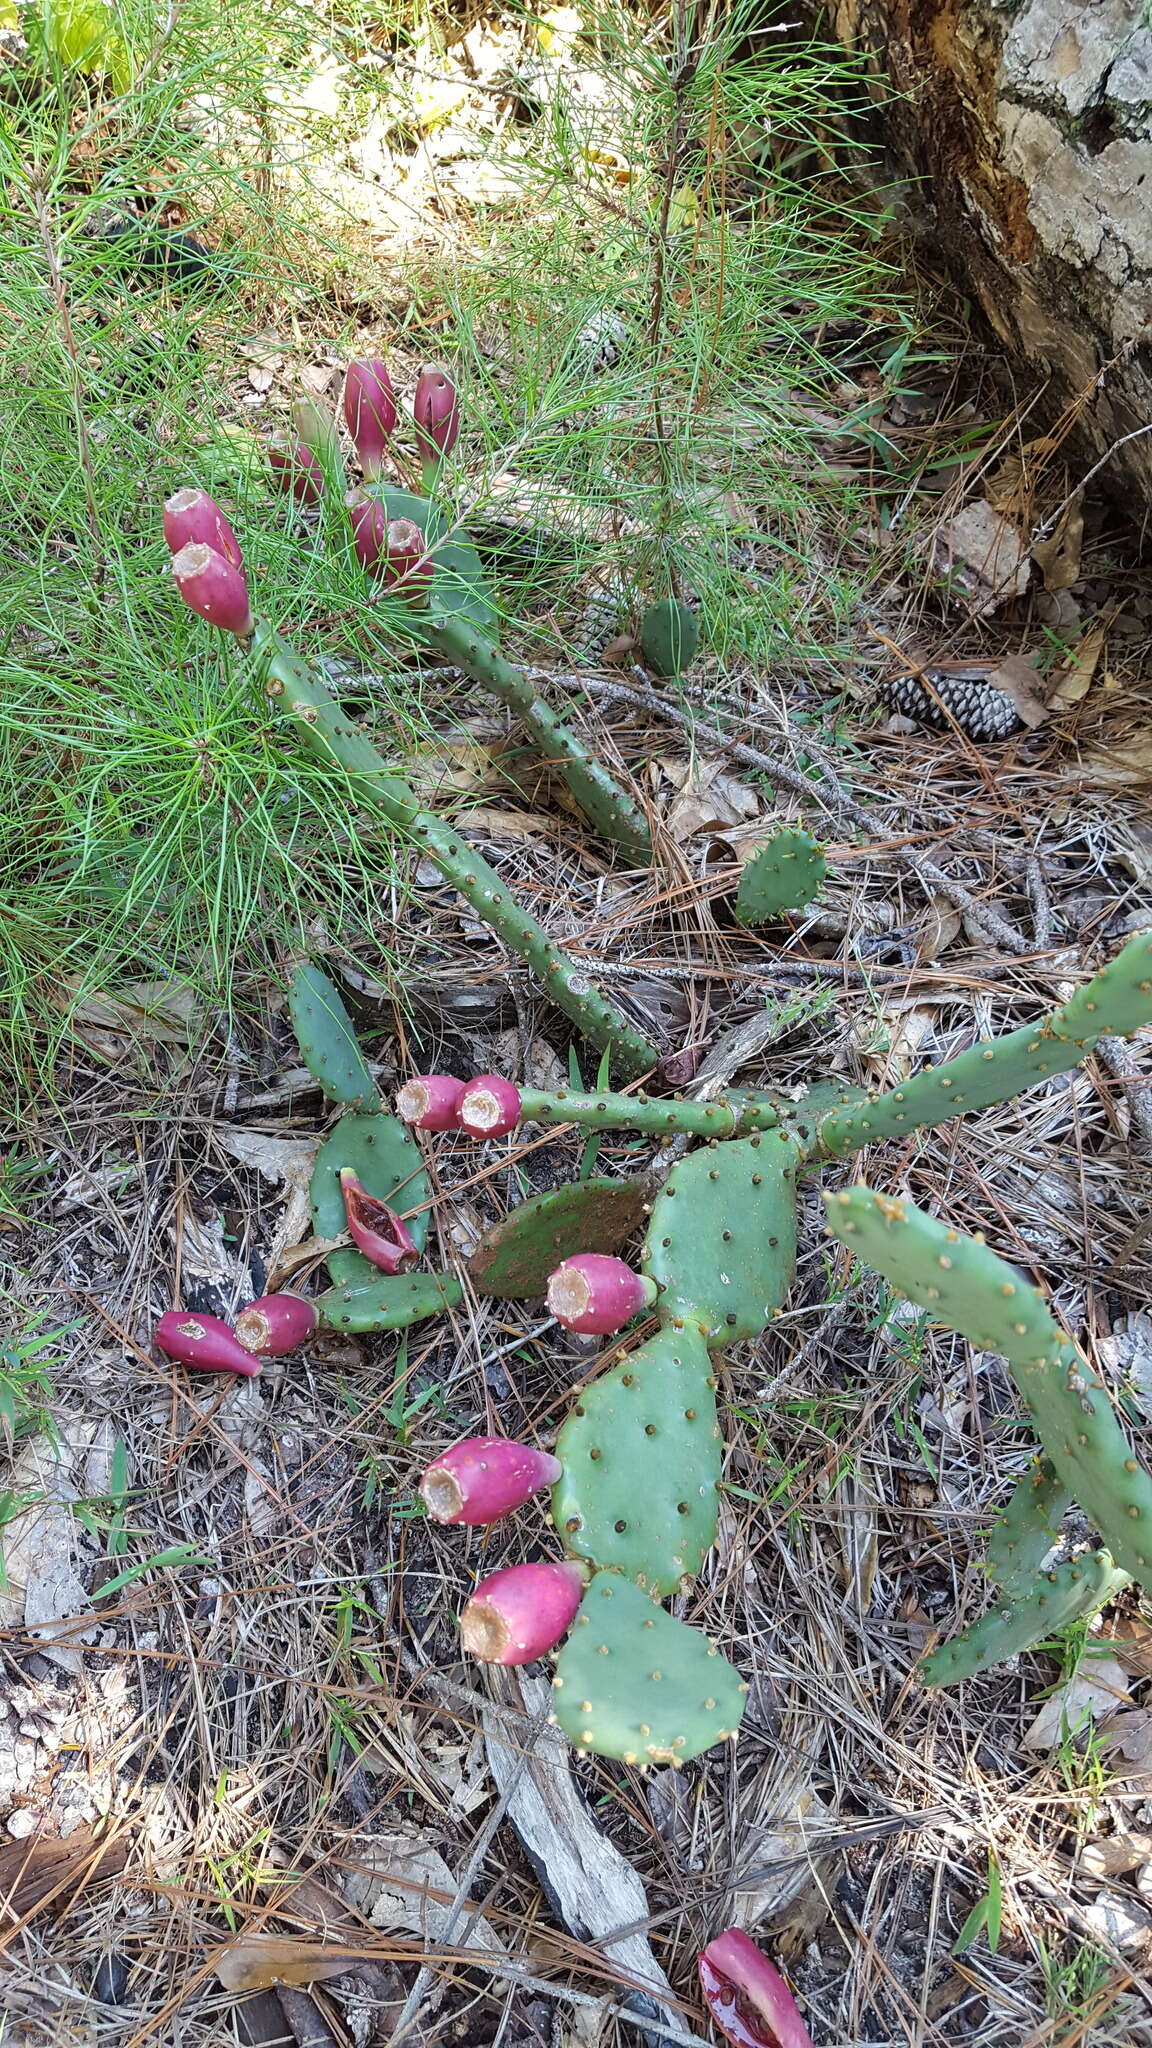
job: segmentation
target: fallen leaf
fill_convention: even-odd
[[[1059,520],[1052,534],[1032,547],[1030,558],[1041,573],[1047,591],[1066,590],[1076,583],[1080,574],[1084,524],[1082,493],[1078,493]]]
[[[1027,544],[1019,530],[982,498],[962,508],[943,528],[936,541],[937,565],[953,593],[965,602],[970,612],[977,617],[990,613],[1027,589],[1031,572]]]
[[[455,1938],[459,1944],[504,1953],[503,1945],[484,1918],[483,1909],[464,1908],[472,1917],[449,1936],[446,1928],[459,1885],[448,1864],[429,1839],[415,1831],[398,1830],[379,1835],[345,1850],[344,1892],[349,1902],[376,1927],[411,1931],[428,1943]]]
[[[937,960],[959,934],[963,923],[962,913],[943,897],[933,896],[918,921],[916,929],[916,955],[918,964],[926,964]]]
[[[216,1975],[224,1990],[243,1992],[267,1989],[277,1984],[302,1986],[344,1974],[355,1966],[356,1950],[344,1949],[329,1942],[309,1942],[271,1934],[258,1933],[241,1936],[217,1953],[212,1964]]]
[[[1094,780],[1098,785],[1116,788],[1133,788],[1145,793],[1152,782],[1152,724],[1147,724],[1123,741],[1090,749],[1083,756],[1083,767],[1090,771],[1089,781]],[[1080,784],[1082,790],[1086,777],[1081,773]]]
[[[1075,1735],[1091,1721],[1101,1722],[1129,1698],[1127,1676],[1118,1661],[1110,1655],[1098,1655],[1090,1645],[1075,1668],[1048,1697],[1022,1739],[1026,1749],[1037,1751],[1056,1748],[1070,1735]]]
[[[985,675],[987,683],[1007,696],[1014,705],[1021,722],[1030,729],[1036,729],[1049,715],[1049,706],[1036,692],[1038,678],[1036,669],[1026,657],[1019,655],[1007,655]]]
[[[1059,670],[1056,684],[1048,699],[1049,712],[1059,712],[1068,710],[1085,697],[1092,683],[1106,640],[1106,627],[1096,626],[1088,629],[1080,638]]]
[[[664,771],[679,792],[669,806],[666,822],[668,830],[677,843],[683,844],[697,835],[722,833],[755,815],[760,807],[756,794],[738,777],[732,774],[718,761],[689,761],[671,757],[663,762]]]
[[[1122,1875],[1148,1861],[1152,1856],[1152,1836],[1144,1833],[1119,1833],[1103,1838],[1089,1841],[1084,1844],[1079,1859],[1081,1867],[1094,1877],[1108,1877]]]
[[[1135,1772],[1144,1773],[1152,1771],[1152,1709],[1141,1707],[1118,1710],[1099,1723],[1100,1746],[1103,1752],[1114,1764],[1122,1762]],[[1123,1675],[1122,1668],[1117,1661],[1114,1668]]]

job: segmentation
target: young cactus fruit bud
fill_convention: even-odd
[[[270,436],[266,447],[274,480],[278,486],[290,493],[302,507],[308,508],[320,504],[323,494],[325,478],[321,462],[315,453],[286,429],[278,428]]]
[[[370,1195],[350,1168],[340,1170],[339,1179],[349,1231],[357,1247],[370,1262],[386,1273],[400,1273],[419,1261],[419,1251],[402,1219],[383,1202]]]
[[[405,1083],[397,1093],[395,1107],[398,1118],[413,1128],[436,1132],[458,1128],[460,1103],[465,1090],[465,1083],[452,1076],[439,1074],[415,1076]]]
[[[572,1563],[542,1562],[516,1566],[497,1572],[482,1582],[460,1616],[463,1647],[479,1660],[504,1665],[518,1665],[532,1662],[550,1650],[566,1634],[575,1617],[584,1591],[584,1576],[580,1568]]]
[[[366,574],[382,574],[387,544],[387,513],[380,501],[371,497],[359,487],[345,494],[345,503],[351,523],[354,552]]]
[[[295,401],[292,408],[292,420],[296,438],[303,447],[316,457],[324,474],[339,477],[344,476],[344,465],[339,433],[335,420],[327,408],[310,398],[300,398]]]
[[[347,372],[344,391],[344,414],[365,478],[373,481],[381,475],[384,456],[395,429],[397,414],[393,389],[386,365],[380,360],[364,360],[351,363]]]
[[[653,1306],[659,1292],[655,1282],[634,1272],[622,1259],[603,1254],[583,1253],[563,1261],[549,1278],[546,1299],[548,1310],[563,1327],[583,1335],[610,1335],[620,1329],[643,1309]]]
[[[312,1302],[291,1293],[280,1293],[256,1299],[237,1319],[234,1334],[246,1351],[259,1356],[284,1356],[296,1350],[314,1334],[318,1324],[318,1313]]]
[[[162,1315],[155,1332],[155,1343],[168,1357],[196,1369],[208,1371],[228,1371],[245,1376],[254,1376],[260,1372],[260,1362],[242,1346],[229,1326],[219,1318],[207,1313],[173,1310]]]
[[[516,1127],[521,1118],[521,1100],[519,1092],[509,1080],[496,1075],[481,1075],[468,1084],[461,1095],[458,1106],[458,1123],[460,1128],[475,1137],[490,1138],[505,1135]]]
[[[171,568],[179,593],[186,605],[209,623],[227,632],[242,637],[252,632],[254,625],[244,572],[210,546],[203,543],[187,543],[172,557]]]
[[[435,572],[433,563],[426,551],[427,544],[423,531],[415,521],[402,517],[387,523],[382,567],[385,583],[393,587],[396,595],[418,603],[425,602]]]
[[[739,1929],[731,1928],[716,1938],[698,1957],[698,1970],[703,1994],[714,2025],[738,2048],[813,2048],[810,2035],[783,1978],[751,1939]]]
[[[559,1460],[528,1445],[498,1437],[479,1437],[462,1440],[431,1463],[418,1484],[430,1517],[441,1524],[484,1525],[495,1521],[522,1505],[539,1489],[554,1484],[562,1470]]]
[[[163,531],[170,554],[174,555],[191,543],[199,543],[209,547],[238,569],[243,567],[242,552],[229,521],[209,494],[197,488],[184,488],[165,500],[163,511]]]
[[[460,426],[460,412],[458,395],[450,379],[437,369],[426,367],[421,373],[417,383],[413,406],[417,445],[424,461],[433,461],[452,452],[458,437]]]

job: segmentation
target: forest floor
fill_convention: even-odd
[[[723,1354],[724,1477],[718,1542],[678,1611],[716,1639],[752,1687],[740,1742],[672,1774],[574,1756],[549,1725],[542,1668],[494,1675],[462,1659],[455,1619],[477,1575],[547,1547],[534,1509],[482,1533],[437,1529],[419,1509],[418,1473],[450,1441],[485,1430],[550,1442],[595,1354],[542,1310],[480,1297],[397,1338],[324,1338],[246,1381],[192,1379],[157,1356],[150,1332],[173,1301],[231,1316],[278,1278],[310,1285],[308,1175],[331,1117],[294,1048],[279,976],[245,937],[241,1004],[212,1011],[192,968],[84,988],[49,1085],[26,1090],[0,1220],[12,1330],[1,1384],[10,1436],[0,1592],[0,1892],[7,1900],[0,1984],[4,2044],[457,2043],[463,2048],[564,2048],[708,2038],[693,1967],[702,1942],[732,1923],[749,1928],[788,1974],[817,2048],[873,2043],[1094,2048],[1152,2040],[1152,1629],[1136,1598],[952,1692],[918,1687],[917,1658],[985,1607],[984,1532],[1034,1450],[1007,1370],[850,1269],[822,1232],[819,1192],[860,1177],[856,1162],[825,1167],[804,1190],[796,1287],[763,1338]],[[935,340],[900,358],[879,296],[820,328],[830,369],[794,393],[810,465],[777,466],[731,428],[712,480],[726,504],[694,545],[724,555],[733,634],[670,687],[605,646],[630,626],[630,497],[588,492],[577,434],[544,505],[527,468],[485,504],[513,559],[508,651],[538,666],[589,746],[633,782],[655,830],[652,870],[615,868],[520,751],[513,726],[458,674],[356,665],[355,699],[381,735],[416,754],[422,790],[671,1057],[690,1096],[704,1056],[740,1085],[799,1086],[827,1074],[875,1087],[1039,1015],[1149,920],[1152,579],[1123,523],[1100,502],[1058,518],[1058,549],[1025,545],[1076,480],[951,317],[937,283],[906,279],[900,293],[930,292]],[[498,21],[421,76],[442,111],[403,149],[369,118],[305,168],[354,252],[338,301],[262,298],[257,321],[199,317],[197,345],[235,435],[279,423],[302,392],[336,406],[348,359],[387,354],[400,385],[465,323],[498,356],[515,321],[507,280],[478,292],[493,209],[515,216],[525,159],[503,151],[504,67],[527,33]],[[868,1181],[978,1231],[1049,1293],[1152,1454],[1149,1044],[1126,1073],[1098,1058],[1048,1088],[865,1157]],[[533,1087],[568,1080],[568,1032],[436,875],[393,865],[370,883],[359,933],[335,925],[315,842],[295,880],[305,938],[343,987],[385,1096],[413,1069],[505,1073]],[[480,1151],[456,1136],[430,1141],[433,1233],[449,1266],[524,1195],[588,1172],[636,1173],[652,1154],[639,1138],[530,1129]],[[829,883],[813,910],[753,935],[726,908],[740,861],[780,822],[805,822],[827,845]],[[912,667],[999,685],[1024,707],[1017,729],[993,743],[888,713],[877,680]],[[590,369],[595,432],[636,415]],[[646,311],[622,295],[620,348],[644,344]]]

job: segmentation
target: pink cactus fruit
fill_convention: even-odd
[[[541,1562],[518,1565],[497,1572],[480,1583],[461,1615],[461,1635],[464,1648],[479,1660],[504,1665],[517,1665],[535,1661],[555,1645],[569,1629],[579,1607],[585,1585],[581,1567],[567,1562]]]
[[[586,1252],[564,1260],[549,1278],[546,1297],[548,1311],[566,1328],[584,1335],[608,1335],[614,1333],[657,1299],[656,1283],[637,1273],[618,1257]]]
[[[494,1522],[526,1502],[537,1491],[556,1482],[562,1470],[559,1460],[526,1444],[491,1436],[463,1439],[433,1461],[421,1477],[418,1488],[432,1519],[443,1524],[483,1525]]]
[[[416,428],[416,439],[421,455],[426,461],[450,454],[456,444],[460,427],[460,410],[458,394],[451,380],[442,372],[432,367],[424,367],[418,380],[413,403],[413,415]]]
[[[261,1356],[284,1356],[296,1350],[314,1334],[320,1318],[313,1303],[298,1295],[285,1292],[259,1298],[240,1314],[235,1324],[235,1337],[248,1352]]]
[[[399,1273],[419,1261],[419,1250],[402,1219],[383,1202],[369,1194],[351,1169],[341,1169],[339,1179],[349,1231],[355,1244],[367,1259],[386,1273]]]
[[[405,517],[387,523],[384,548],[383,574],[387,584],[394,587],[394,594],[419,602],[425,600],[435,572],[434,563],[428,554],[425,533],[415,521]]]
[[[155,1343],[167,1356],[195,1369],[218,1372],[228,1371],[245,1376],[255,1376],[261,1370],[259,1361],[241,1345],[231,1328],[218,1317],[203,1312],[171,1310],[162,1315],[155,1331]]]
[[[187,543],[172,557],[171,569],[179,593],[185,604],[210,624],[237,636],[246,636],[254,629],[245,574],[212,547],[203,543]]]
[[[367,574],[384,574],[388,526],[387,515],[383,505],[360,488],[355,488],[344,495],[352,529],[353,547],[359,562]]]
[[[231,525],[214,499],[206,492],[197,488],[183,488],[165,500],[162,517],[164,535],[170,554],[175,555],[190,543],[200,543],[212,549],[238,570],[243,568],[242,552]]]
[[[714,2024],[736,2048],[813,2048],[811,2037],[783,1978],[754,1942],[742,1931],[733,1927],[715,1938],[698,1957],[698,1970],[705,2001]]]
[[[301,506],[307,508],[317,505],[322,501],[325,479],[323,467],[316,454],[287,429],[278,428],[269,437],[266,446],[274,480],[282,489],[289,491]]]
[[[349,364],[344,389],[344,414],[365,477],[370,480],[378,478],[382,471],[384,457],[395,428],[397,415],[394,392],[386,365],[380,360],[362,360]]]
[[[412,1077],[398,1091],[395,1102],[396,1113],[400,1120],[416,1129],[439,1132],[457,1128],[460,1101],[465,1091],[465,1083],[455,1077],[441,1074],[428,1074]]]
[[[521,1117],[521,1098],[518,1090],[510,1081],[497,1075],[485,1074],[476,1078],[465,1087],[458,1104],[458,1126],[474,1137],[491,1138],[506,1134],[517,1126]]]

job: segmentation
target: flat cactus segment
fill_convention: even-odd
[[[535,1121],[551,1125],[573,1122],[592,1129],[621,1129],[659,1136],[678,1134],[723,1137],[733,1136],[737,1128],[736,1118],[724,1100],[713,1102],[693,1102],[638,1094],[630,1095],[610,1091],[582,1092],[564,1087],[554,1090],[521,1089],[521,1122]]]
[[[934,1687],[961,1682],[1028,1648],[1077,1619],[1098,1609],[1129,1582],[1129,1575],[1118,1568],[1106,1550],[1082,1556],[1041,1577],[1026,1591],[1013,1591],[961,1635],[928,1654],[919,1665],[917,1675],[922,1684]]]
[[[377,1275],[372,1283],[348,1288],[336,1287],[316,1298],[315,1304],[323,1328],[353,1333],[362,1333],[400,1329],[455,1307],[463,1298],[463,1290],[452,1275],[418,1272],[398,1275]]]
[[[640,1268],[662,1288],[657,1312],[666,1323],[682,1319],[703,1328],[708,1344],[723,1344],[758,1335],[783,1301],[793,1276],[796,1252],[795,1172],[799,1153],[794,1143],[783,1131],[776,1130],[695,1151],[675,1167],[652,1207]]]
[[[852,1110],[827,1116],[821,1128],[820,1148],[828,1156],[840,1156],[872,1142],[931,1127],[956,1114],[986,1108],[1015,1096],[1038,1082],[1072,1069],[1105,1033],[1129,1034],[1152,1020],[1152,934],[1141,934],[1129,941],[1118,956],[1048,1019],[978,1045],[935,1067],[924,1070],[898,1088]]]
[[[430,1187],[419,1147],[406,1127],[391,1115],[351,1116],[342,1119],[318,1151],[309,1188],[315,1234],[329,1240],[346,1231],[346,1212],[338,1176],[341,1168],[351,1168],[368,1193],[406,1216],[407,1227],[418,1248],[423,1248],[428,1232]],[[380,1280],[380,1270],[353,1247],[330,1252],[326,1261],[333,1283],[341,1287],[359,1287]]]
[[[1047,1457],[1037,1457],[1019,1481],[1007,1505],[990,1532],[987,1548],[987,1565],[990,1576],[1007,1589],[1024,1591],[1037,1575],[1046,1557],[1059,1539],[1061,1522],[1072,1500]]]
[[[802,909],[812,902],[826,878],[825,852],[807,831],[786,829],[775,834],[743,868],[733,903],[736,918],[744,925],[752,926],[772,921],[785,911]]]
[[[673,596],[652,605],[644,615],[640,628],[641,651],[648,667],[657,675],[664,678],[674,678],[691,665],[699,646],[699,623],[692,609]]]
[[[579,1752],[606,1756],[637,1765],[683,1764],[738,1732],[748,1690],[737,1671],[697,1631],[670,1616],[637,1587],[608,1572],[598,1572],[588,1585],[575,1625],[558,1657],[552,1702],[557,1720]]]
[[[832,1114],[851,1109],[872,1099],[867,1091],[834,1076],[812,1082],[798,1100],[780,1089],[728,1089],[721,1100],[734,1111],[739,1136],[781,1127],[796,1141],[801,1157],[819,1156],[821,1125]]]
[[[899,1290],[976,1345],[1006,1357],[1051,1464],[1100,1531],[1120,1566],[1139,1579],[1152,1570],[1152,1481],[1136,1459],[1105,1390],[1085,1358],[1059,1328],[1038,1292],[979,1240],[965,1237],[906,1202],[888,1199],[860,1186],[827,1197],[829,1231]]]
[[[380,1094],[360,1050],[353,1022],[336,987],[321,970],[306,961],[297,967],[288,991],[288,1003],[294,1032],[305,1064],[330,1100],[365,1108],[380,1104]]]
[[[556,1453],[564,1469],[553,1491],[552,1512],[556,1529],[570,1553],[604,1567],[612,1567],[656,1594],[670,1594],[698,1571],[715,1538],[721,1446],[708,1353],[695,1328],[665,1329],[580,1393],[557,1441]]]
[[[481,1292],[501,1298],[530,1299],[544,1295],[551,1272],[565,1259],[586,1251],[613,1254],[641,1227],[652,1193],[648,1179],[618,1180],[595,1178],[568,1184],[529,1199],[484,1233],[468,1264],[471,1274]]]

